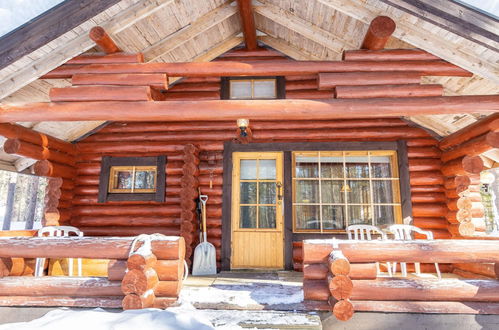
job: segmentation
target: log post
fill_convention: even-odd
[[[237,0],[239,12],[246,48],[246,49],[251,51],[256,50],[258,46],[256,36],[256,30],[254,16],[252,6],[252,0]]]
[[[45,202],[44,217],[42,220],[42,226],[55,226],[59,225],[60,215],[57,209],[59,203],[59,199],[61,195],[61,188],[63,181],[61,178],[49,178],[45,193]]]
[[[378,16],[372,20],[370,24],[367,32],[360,48],[364,49],[373,50],[380,50],[384,48],[388,40],[392,34],[395,30],[396,26],[395,22],[389,17],[385,16]]]
[[[120,52],[120,49],[115,43],[112,39],[103,28],[99,26],[95,26],[90,30],[89,35],[90,39],[94,41],[97,45],[100,48],[106,53],[110,54],[118,52]]]

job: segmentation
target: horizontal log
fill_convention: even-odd
[[[177,227],[142,227],[136,226],[132,227],[112,226],[105,226],[92,227],[82,226],[78,228],[86,235],[89,236],[118,236],[122,237],[127,236],[137,236],[143,234],[158,234],[169,235],[171,236],[180,234],[180,229]]]
[[[10,276],[3,278],[0,282],[0,295],[5,296],[68,296],[85,297],[92,296],[96,297],[115,296],[122,296],[120,287],[122,282],[114,281],[110,281],[105,278],[85,277],[49,277],[51,276],[40,277]]]
[[[353,85],[351,86],[335,86],[334,95],[336,99],[357,98],[385,98],[408,97],[419,97],[442,96],[443,92],[443,86],[436,84],[427,84],[423,85],[415,84],[401,84],[397,85],[393,84],[375,85],[365,86],[368,85],[364,82],[358,86]]]
[[[433,194],[425,193],[412,193],[411,195],[411,199],[412,203],[443,203],[447,202],[447,198],[444,193],[431,193]]]
[[[351,297],[353,286],[352,280],[346,275],[335,275],[337,276],[328,275],[328,284],[331,296],[338,300],[347,299]]]
[[[36,237],[24,238],[18,238],[0,239],[0,257],[37,258],[63,258],[116,259],[127,259],[128,257],[131,245],[134,239],[133,237],[112,237],[108,238],[100,237],[70,237],[62,238],[48,237],[40,238]],[[171,236],[169,237],[157,238],[152,241],[153,253],[161,260],[177,260],[183,258],[185,249],[184,238]],[[143,243],[138,242],[137,249]]]
[[[155,297],[153,306],[154,308],[165,309],[169,307],[171,307],[175,305],[177,301],[177,298],[163,297]]]
[[[363,61],[300,61],[278,60],[269,60],[267,61],[256,61],[234,62],[230,61],[212,62],[183,62],[161,63],[121,64],[94,64],[80,67],[76,65],[70,70],[64,65],[52,71],[52,75],[56,75],[58,71],[66,70],[66,74],[87,73],[101,74],[108,73],[164,73],[171,77],[248,76],[279,76],[316,74],[322,72],[357,72],[362,71],[369,72],[390,71],[417,72],[422,75],[441,76],[461,76],[468,77],[472,75],[467,71],[447,62],[439,60],[425,61],[387,61],[383,62]]]
[[[77,146],[82,153],[105,153],[109,154],[118,153],[149,154],[151,155],[157,153],[181,153],[183,149],[183,146],[179,144],[167,144],[163,142],[149,142],[146,144],[142,142],[129,142],[125,144],[117,142],[82,142]],[[223,150],[223,142],[209,142],[204,145],[205,150]]]
[[[50,160],[38,160],[33,167],[34,173],[39,176],[54,177],[60,177],[68,179],[72,179],[76,176],[76,172],[73,167],[49,161]]]
[[[48,149],[62,152],[67,153],[71,155],[75,155],[77,153],[75,145],[59,139],[49,136],[45,134],[25,127],[20,125],[14,124],[2,123],[0,126],[0,135],[12,139],[17,139],[48,148]]]
[[[414,217],[445,217],[448,211],[447,205],[443,203],[439,204],[435,203],[431,204],[427,203],[416,203],[412,205],[412,213]]]
[[[303,265],[303,277],[304,279],[317,280],[323,280],[327,279],[328,271],[328,267],[324,264],[307,264]]]
[[[36,235],[38,231],[36,230],[3,230],[1,231],[0,232],[0,237],[32,237]]]
[[[430,186],[430,185],[413,185],[410,187],[411,193],[433,193],[446,192],[445,188],[441,185]]]
[[[441,170],[443,175],[450,177],[451,176],[461,176],[469,174],[479,174],[484,168],[484,164],[482,159],[478,156],[465,156],[460,158],[452,160],[442,166]]]
[[[395,30],[396,24],[394,20],[387,16],[376,16],[371,22],[362,43],[361,48],[371,50],[380,50],[384,48],[388,40]]]
[[[179,217],[173,216],[144,216],[122,215],[120,216],[89,216],[73,217],[71,220],[72,225],[79,227],[105,227],[109,226],[132,227],[176,227],[180,226],[180,221]]]
[[[74,166],[75,162],[75,157],[71,155],[53,150],[51,150],[46,147],[39,145],[37,145],[17,139],[7,139],[4,144],[3,149],[8,154],[15,154],[21,156],[28,157],[37,160],[48,160],[67,165]]]
[[[182,281],[160,281],[156,287],[155,286],[154,292],[157,297],[178,297],[181,289],[182,287]]]
[[[432,171],[439,171],[442,165],[441,161],[437,159],[412,158],[410,159],[409,160],[409,171],[411,172]]]
[[[94,308],[98,307],[103,308],[122,308],[122,296],[112,297],[90,297],[60,296],[31,296],[0,296],[0,306],[27,306],[54,307],[77,307]]]
[[[279,52],[274,50],[263,48],[257,48],[253,50],[249,50],[245,48],[240,48],[238,49],[234,49],[227,52],[219,56],[220,58],[235,57],[271,57],[282,56],[282,53]]]
[[[144,61],[143,55],[140,53],[115,53],[111,54],[97,53],[92,54],[83,54],[75,57],[66,62],[65,64],[97,64],[136,63],[143,63]]]
[[[288,120],[309,119],[311,115],[318,120],[347,118],[382,117],[405,116],[414,114],[423,115],[438,114],[475,113],[489,112],[499,110],[499,96],[495,95],[485,96],[453,96],[409,98],[343,99],[325,100],[320,102],[307,100],[209,100],[205,101],[121,102],[72,102],[50,103],[32,103],[28,105],[3,105],[0,109],[0,122],[8,122],[21,121],[28,117],[33,121],[73,121],[86,120],[169,121],[213,120],[215,112],[217,120],[236,120],[242,116],[246,117],[251,120],[255,119],[280,120],[284,114]],[[376,113],[371,112],[373,108],[378,109]],[[252,109],[251,113],[247,112],[248,107]],[[137,107],[144,111],[137,112]],[[205,109],[201,113],[198,109]]]
[[[219,131],[216,130],[208,132],[202,132],[202,133],[193,131],[177,132],[155,132],[133,133],[122,133],[96,134],[85,139],[85,143],[90,142],[115,142],[156,141],[169,141],[173,142],[176,141],[180,142],[189,141],[205,141],[228,140],[235,137],[234,131]]]
[[[129,310],[138,309],[151,308],[154,306],[155,296],[153,290],[150,290],[145,293],[141,295],[136,294],[132,293],[127,295],[123,298],[122,305],[123,310]]]
[[[409,147],[408,150],[408,157],[411,158],[440,158],[442,153],[438,148],[430,147]]]
[[[151,87],[147,86],[72,86],[74,87],[50,88],[49,97],[52,102],[65,102],[72,101],[76,102],[83,101],[151,101],[153,98]]]
[[[355,72],[333,73],[319,73],[318,80],[319,90],[330,90],[338,86],[354,86],[377,85],[410,84],[419,84],[422,76],[416,72],[408,72],[404,73],[400,72],[387,72]]]
[[[119,48],[112,39],[103,28],[99,26],[94,26],[89,32],[89,37],[96,43],[98,47],[104,51],[106,53],[110,54],[118,52],[120,52]]]
[[[311,100],[318,99],[332,99],[334,98],[334,94],[332,91],[328,90],[292,90],[286,92],[286,99],[307,99]]]
[[[499,314],[499,303],[495,302],[491,303],[487,302],[471,302],[441,301],[388,301],[358,300],[352,302],[355,311],[368,312],[399,313],[423,313],[446,314]]]
[[[480,155],[485,152],[494,148],[499,148],[499,132],[489,132],[485,134],[477,137],[464,143],[459,145],[452,149],[447,151],[442,154],[442,161],[447,162],[453,159],[465,156],[476,156]]]
[[[438,60],[438,57],[423,50],[419,49],[389,49],[373,50],[361,49],[359,50],[348,50],[343,52],[343,60],[350,61],[387,61],[394,60],[398,61],[400,60],[404,61],[413,60]]]
[[[182,260],[157,260],[156,264],[153,267],[157,274],[160,281],[179,281],[183,279],[184,273],[184,265]],[[108,268],[108,279],[110,280],[121,281],[125,274],[127,268],[127,264],[126,260],[114,260],[109,263]]]
[[[158,284],[159,280],[157,274],[155,270],[151,268],[145,270],[129,269],[126,273],[121,283],[121,291],[126,295],[132,294],[143,295],[150,290],[154,290]]]
[[[301,129],[296,131],[288,130],[259,130],[253,132],[253,138],[256,140],[272,140],[276,138],[283,139],[306,139],[310,140],[317,139],[351,139],[355,138],[359,139],[394,138],[398,138],[402,137],[407,138],[415,138],[428,137],[428,133],[418,128],[404,127],[395,127],[384,130],[378,127],[379,128],[362,128],[336,129],[332,131],[305,129]]]
[[[456,268],[469,272],[485,276],[492,278],[496,278],[499,279],[499,267],[494,267],[496,266],[492,263],[455,263],[453,264],[454,268]]]
[[[82,207],[77,207],[73,209],[73,215],[76,216],[95,216],[93,215],[104,216],[104,215],[113,216],[126,215],[131,216],[135,215],[140,216],[176,216],[180,214],[181,210],[178,206],[147,205],[141,206],[129,205],[131,206],[107,205],[100,205],[102,206]]]
[[[287,81],[285,85],[286,92],[296,90],[314,90],[318,89],[318,82],[316,78],[312,79],[302,80],[288,81]]]
[[[495,280],[472,280],[442,279],[438,281],[427,279],[380,279],[373,280],[353,280],[352,300],[395,300],[450,301],[482,301],[497,302],[499,293],[499,282]]]
[[[493,131],[497,129],[499,125],[499,114],[493,114],[481,119],[470,125],[446,137],[439,142],[439,149],[446,150],[454,146],[459,145],[472,139],[476,137],[484,134],[492,130]]]
[[[303,279],[303,291],[305,300],[309,300],[328,301],[330,294],[328,284],[325,280],[311,280]]]
[[[219,82],[215,82],[213,83],[179,83],[174,85],[169,88],[169,92],[199,92],[197,91],[207,92],[220,91],[220,84]]]
[[[422,139],[414,139],[406,140],[407,147],[421,147],[436,146],[438,141],[433,138],[426,138]]]
[[[390,241],[383,241],[355,242],[344,240],[337,240],[339,247],[343,253],[349,260],[351,264],[361,262],[391,261],[404,262],[448,263],[477,262],[486,262],[484,263],[497,262],[499,259],[499,245],[492,241],[478,240],[443,240]],[[332,240],[305,240],[303,247],[303,257],[304,263],[325,263],[332,249]]]
[[[444,178],[442,174],[438,171],[434,171],[430,172],[412,172],[410,175],[410,183],[411,187],[414,186],[441,185],[443,185],[444,181]]]
[[[413,220],[413,225],[420,228],[425,229],[446,229],[448,224],[445,218],[446,217],[438,217],[434,218],[428,217],[414,217]]]
[[[166,74],[156,73],[149,74],[76,74],[72,76],[72,86],[87,85],[104,85],[127,86],[150,86],[156,88],[165,90],[168,89],[168,80]]]
[[[171,92],[169,91],[162,94],[161,100],[180,101],[203,100],[220,100],[220,91],[215,91],[183,92]]]

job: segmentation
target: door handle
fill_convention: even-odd
[[[282,190],[281,190],[283,185],[282,184],[282,183],[278,181],[277,183],[276,181],[277,193],[277,197],[279,201],[282,201],[283,196],[282,194]]]

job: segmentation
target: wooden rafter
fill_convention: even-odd
[[[47,57],[43,57],[35,61],[28,66],[11,74],[0,82],[0,99],[9,95],[33,81],[44,74],[56,68],[72,58],[93,47],[95,43],[89,38],[87,33],[83,33],[72,40],[65,43],[52,51],[52,55]],[[104,22],[100,25],[111,35],[120,32],[144,18],[150,15],[173,2],[175,0],[142,0]],[[90,30],[87,23],[85,30]]]
[[[177,31],[163,39],[146,48],[143,52],[146,61],[149,62],[153,61],[165,54],[170,52],[215,26],[223,22],[237,14],[237,8],[228,4],[226,4],[209,12],[201,17],[191,24]]]
[[[255,50],[257,47],[257,36],[256,32],[254,15],[252,5],[252,0],[237,0],[242,29],[245,41],[246,49],[249,50]]]
[[[381,15],[391,16],[396,18],[397,28],[394,33],[394,36],[417,47],[428,51],[448,61],[480,76],[487,78],[499,84],[499,67],[496,61],[491,61],[475,53],[473,47],[456,47],[456,42],[440,37],[434,35],[438,32],[448,34],[449,32],[436,25],[429,23],[426,25],[412,23],[414,17],[397,8],[388,6],[379,0],[316,0],[331,8],[344,13],[367,24],[375,17]],[[465,39],[456,35],[454,39]],[[427,28],[431,25],[431,31]]]

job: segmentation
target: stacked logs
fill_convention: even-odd
[[[13,154],[38,160],[33,167],[34,174],[58,179],[50,184],[46,191],[52,195],[45,197],[50,200],[49,207],[45,207],[47,212],[45,219],[50,223],[55,225],[67,223],[71,216],[70,211],[72,204],[72,199],[73,195],[72,190],[74,186],[73,181],[76,174],[74,168],[75,164],[76,148],[74,145],[64,141],[24,127],[19,125],[11,124],[0,124],[0,134],[8,138],[3,146],[6,153]]]
[[[180,226],[181,236],[186,240],[186,258],[190,264],[190,258],[193,252],[192,247],[196,242],[197,225],[196,202],[198,196],[199,178],[199,165],[200,161],[199,156],[199,149],[192,144],[188,144],[184,147],[183,156],[183,161],[180,198],[181,214],[180,219],[181,223]]]
[[[45,202],[44,217],[42,220],[42,226],[56,226],[60,224],[60,214],[58,209],[59,201],[61,194],[61,187],[63,182],[62,178],[49,178],[46,188],[45,195]]]
[[[499,147],[499,115],[495,114],[482,119],[459,131],[448,136],[439,143],[439,148],[443,151],[441,159],[444,164],[442,168],[442,173],[446,177],[445,182],[447,204],[449,211],[446,217],[448,224],[448,229],[454,237],[471,236],[477,231],[485,231],[483,216],[484,214],[483,206],[481,202],[479,174],[486,169],[480,155],[489,150]]]

